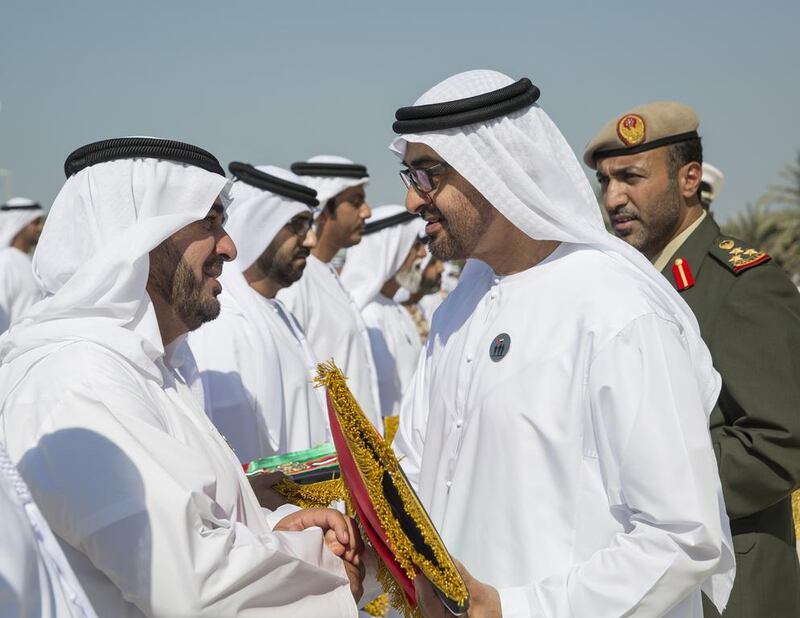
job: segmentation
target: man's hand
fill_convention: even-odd
[[[463,565],[459,561],[454,561],[458,570],[464,581],[470,595],[470,600],[468,614],[468,618],[502,618],[502,613],[499,594],[495,588],[472,577]],[[438,598],[430,582],[424,575],[420,574],[415,579],[415,590],[419,609],[425,618],[447,618],[451,615]]]
[[[318,527],[322,529],[326,545],[332,553],[341,558],[350,584],[350,590],[357,604],[363,594],[363,582],[366,570],[361,557],[364,550],[364,544],[355,522],[350,518],[333,509],[323,508],[300,510],[285,517],[278,522],[273,529],[277,531],[299,531],[312,527]]]
[[[291,514],[283,518],[275,525],[274,530],[279,531],[300,531],[312,527],[318,527],[322,529],[327,547],[336,555],[356,567],[361,566],[361,555],[364,550],[364,544],[356,525],[352,519],[335,510],[326,508],[317,508],[313,509],[304,509]]]
[[[429,580],[421,573],[414,579],[417,606],[424,618],[447,618],[449,613],[438,598]]]
[[[248,476],[248,479],[260,505],[271,510],[275,510],[289,501],[284,497],[273,489],[274,486],[287,478],[282,472],[273,472],[271,473],[264,473]]]
[[[358,603],[363,595],[363,581],[365,577],[366,569],[364,563],[359,561],[358,566],[347,561],[342,561],[350,584],[351,592],[356,603]]]

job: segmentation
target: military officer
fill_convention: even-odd
[[[800,571],[792,522],[791,494],[800,484],[800,295],[781,268],[765,252],[723,233],[701,205],[702,153],[698,118],[690,107],[670,101],[643,105],[613,118],[586,147],[583,161],[596,171],[614,233],[641,251],[659,269],[694,311],[723,383],[720,397],[709,421],[736,550],[737,577],[724,617],[800,616]],[[720,616],[709,602],[705,602],[705,616]]]

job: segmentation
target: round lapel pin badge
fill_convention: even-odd
[[[498,362],[504,358],[509,352],[511,343],[510,336],[506,333],[502,333],[493,338],[489,348],[489,353],[490,359],[494,362]]]

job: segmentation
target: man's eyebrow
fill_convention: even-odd
[[[616,167],[608,170],[606,174],[602,174],[605,176],[624,175],[622,174],[636,173],[640,174],[642,173],[646,173],[646,169],[640,166],[636,165],[624,165],[622,166]],[[598,176],[603,172],[598,171]]]
[[[404,164],[410,167],[418,167],[423,166],[429,164],[437,164],[443,162],[428,155],[422,155],[414,159],[410,162],[404,162]]]

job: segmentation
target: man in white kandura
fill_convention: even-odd
[[[561,133],[537,104],[539,91],[527,78],[517,81],[494,71],[471,71],[449,78],[424,94],[413,107],[398,109],[392,150],[403,160],[408,209],[424,216],[432,253],[444,260],[470,258],[458,285],[436,312],[408,404],[403,406],[395,450],[451,553],[462,561],[475,615],[556,617],[635,616],[702,617],[701,587],[720,608],[727,602],[734,570],[729,527],[707,425],[721,384],[689,308],[640,254],[605,231],[599,209],[584,173]],[[432,615],[438,603],[421,580],[421,601]]]
[[[0,542],[0,616],[9,618],[34,616],[40,618],[96,618],[96,614],[84,593],[51,530],[34,502],[27,486],[0,443]]]
[[[9,200],[0,207],[0,333],[6,331],[13,320],[20,316],[32,305],[41,298],[41,292],[33,276],[30,254],[38,241],[42,228],[44,211],[38,203],[26,198],[17,197]]]
[[[341,277],[342,283],[351,293],[367,325],[378,377],[382,417],[397,416],[404,391],[410,387],[421,348],[420,340],[414,322],[406,309],[393,299],[404,281],[408,287],[417,288],[422,271],[413,267],[427,254],[419,235],[425,225],[422,219],[409,213],[401,206],[388,205],[375,209],[367,225],[361,243],[349,249]],[[416,276],[416,283],[407,280]]]
[[[184,334],[218,315],[221,266],[237,254],[223,227],[228,182],[216,159],[202,149],[168,139],[119,138],[91,144],[75,151],[65,162],[66,181],[51,210],[33,261],[35,276],[48,295],[0,340],[0,415],[3,442],[99,616],[108,617],[191,617],[356,615],[354,596],[360,596],[360,540],[349,519],[330,509],[301,511],[287,505],[273,512],[262,509],[236,458],[178,374]]]
[[[430,324],[434,313],[450,293],[457,285],[461,271],[460,265],[450,262],[443,262],[439,261],[441,265],[441,273],[438,280],[438,284],[431,292],[424,295],[418,300],[418,305],[424,319]]]
[[[189,334],[189,343],[197,363],[204,394],[207,413],[243,463],[262,457],[307,449],[330,440],[323,389],[315,389],[311,381],[316,374],[316,360],[298,323],[281,302],[274,298],[277,291],[293,284],[302,276],[310,250],[315,246],[315,236],[311,228],[313,207],[317,206],[316,193],[292,173],[273,166],[253,166],[235,162],[228,167],[237,179],[232,186],[226,228],[237,248],[237,258],[222,274],[221,316]]]
[[[342,157],[321,155],[305,161],[292,164],[291,170],[316,191],[320,206],[315,219],[316,246],[311,250],[302,279],[293,285],[280,291],[277,296],[298,320],[317,358],[324,362],[333,358],[348,379],[348,386],[380,432],[382,425],[377,378],[366,325],[350,294],[343,286],[330,262],[340,249],[351,247],[361,241],[366,219],[372,214],[365,200],[364,187],[369,179],[367,168]]]
[[[445,270],[445,263],[428,253],[419,265],[420,278],[417,291],[412,293],[402,288],[395,297],[396,301],[401,302],[412,318],[422,343],[427,340],[430,324],[428,309],[434,303],[429,303],[428,299],[437,298],[435,308],[443,301],[445,296],[441,294],[442,288],[442,276]],[[427,237],[422,237],[425,242]]]

